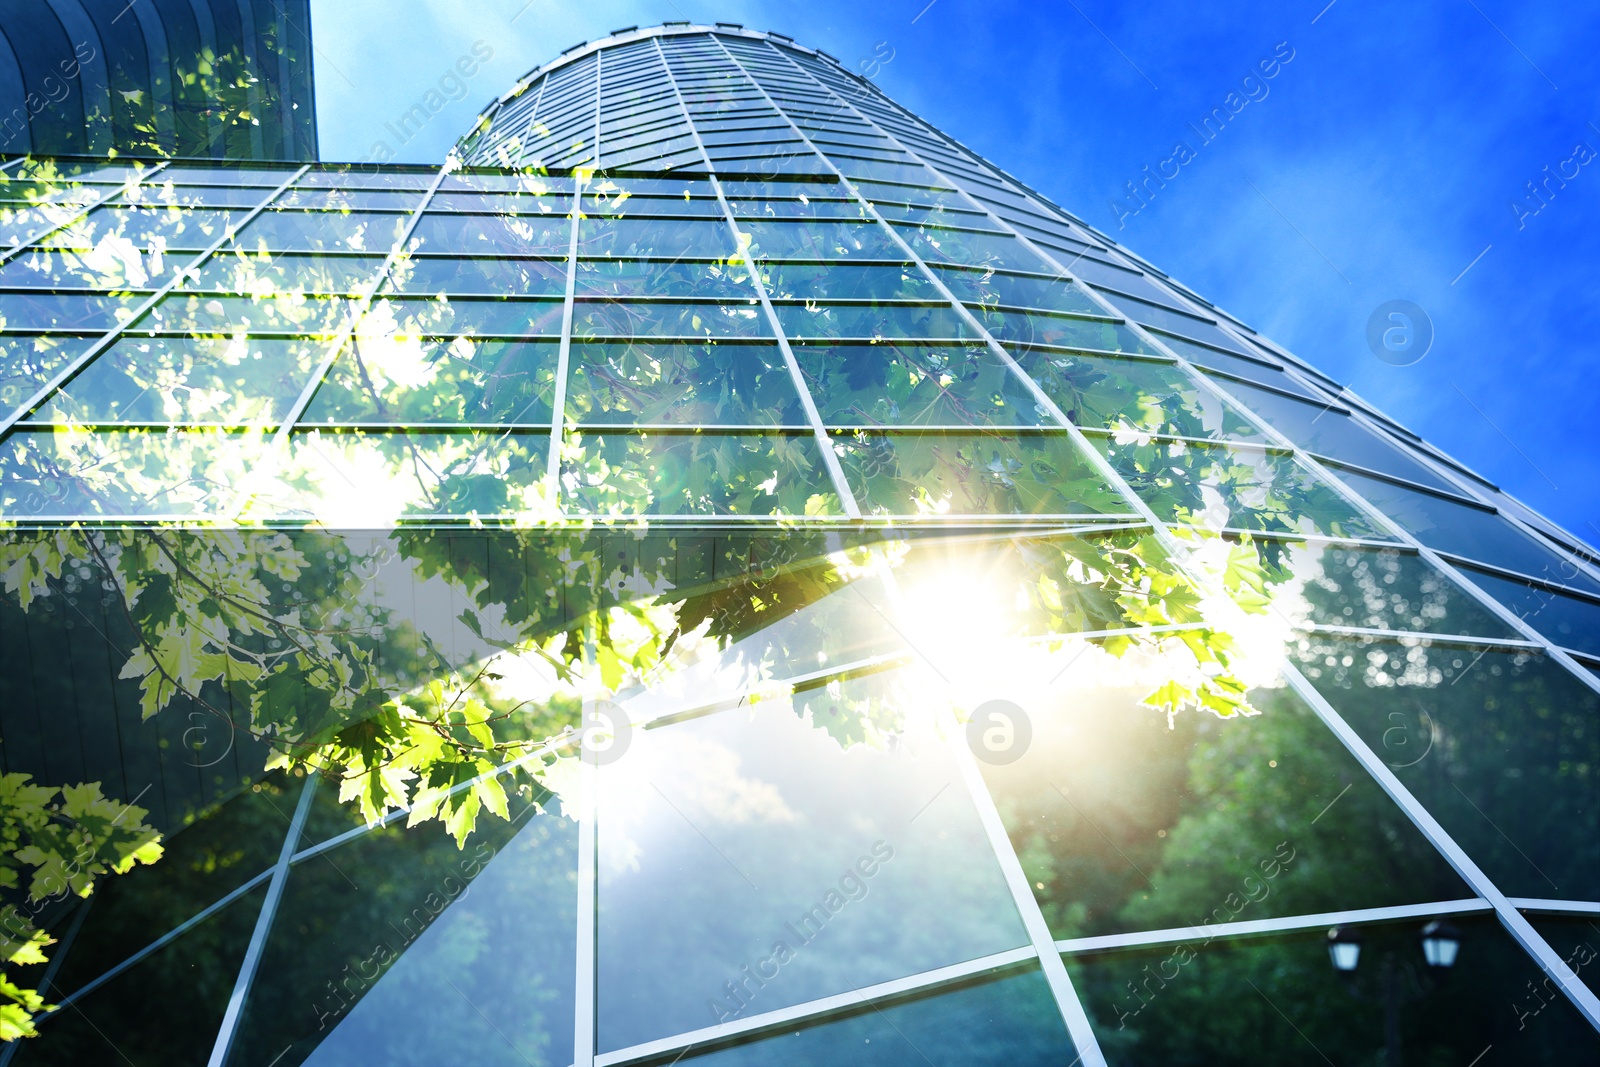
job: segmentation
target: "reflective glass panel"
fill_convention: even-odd
[[[1466,572],[1469,579],[1558,646],[1600,656],[1600,603],[1470,569]]]
[[[1242,416],[1216,394],[1195,382],[1178,366],[1165,363],[1033,350],[1018,353],[1019,362],[1074,425],[1082,427],[1233,440],[1261,439],[1261,435]]]
[[[966,425],[1041,425],[1050,422],[1017,376],[986,347],[883,343],[828,346],[798,345],[793,350],[824,422],[831,426]]]
[[[921,228],[899,225],[896,230],[925,261],[1048,274],[1053,272],[1048,264],[1014,237],[992,233],[930,227]]]
[[[1543,974],[1491,917],[1458,915],[1451,920],[1461,934],[1455,966],[1436,973],[1425,964],[1419,941],[1424,920],[1358,927],[1363,942],[1355,971],[1344,976],[1331,965],[1326,927],[1268,937],[1169,945],[1088,956],[1068,956],[1066,961],[1110,1064],[1121,1067],[1154,1063],[1236,1064],[1389,1063],[1387,1047],[1407,1063],[1477,1063],[1477,1067],[1579,1063],[1600,1058],[1600,1040],[1565,997],[1543,988]],[[1394,1031],[1386,1035],[1386,1004],[1393,1004]]]
[[[227,515],[237,503],[237,490],[267,447],[261,433],[188,430],[89,430],[65,428],[55,430],[17,431],[0,443],[0,513],[12,518],[77,515],[114,517]]]
[[[1122,476],[1159,517],[1184,524],[1218,529],[1228,527],[1270,531],[1329,534],[1344,537],[1388,539],[1381,527],[1361,513],[1330,486],[1288,455],[1261,450],[1133,437],[1098,438],[1093,439]]]
[[[1105,310],[1069,280],[991,271],[936,268],[937,275],[959,300],[988,307],[1003,305],[1061,312],[1105,315]]]
[[[293,434],[287,459],[251,502],[251,518],[312,518],[329,527],[367,528],[414,516],[508,516],[541,510],[546,499],[543,484],[549,440],[548,433],[436,432],[395,433],[326,431],[315,429]]]
[[[871,305],[823,305],[808,303],[803,305],[779,304],[775,308],[786,335],[792,338],[860,339],[907,338],[930,339],[961,339],[974,333],[957,311],[948,304],[926,305],[885,304]]]
[[[570,376],[567,389],[568,419],[581,423],[719,425],[805,425],[807,420],[780,349],[770,344],[687,344],[575,343],[572,347]]]
[[[339,298],[307,296],[303,293],[291,291],[257,297],[221,296],[175,292],[164,298],[129,329],[128,334],[165,332],[188,333],[273,332],[278,333],[332,333],[343,325],[353,305],[351,301]]]
[[[1307,677],[1504,892],[1511,896],[1600,900],[1600,788],[1595,777],[1600,764],[1600,696],[1558,665],[1534,652],[1489,650],[1307,635],[1300,640],[1296,659]]]
[[[422,216],[412,234],[410,248],[414,253],[565,256],[570,248],[571,222],[566,215],[475,215],[429,212]]]
[[[576,341],[666,337],[697,338],[728,337],[771,337],[771,329],[762,308],[752,299],[742,304],[692,304],[634,301],[583,302],[574,307],[571,337]]]
[[[602,1049],[617,1048],[1017,947],[1027,939],[971,800],[962,788],[954,760],[929,723],[908,720],[893,746],[851,743],[839,706],[914,700],[890,680],[861,679],[792,706],[781,700],[632,734],[629,750],[602,771],[599,814],[599,1019]]]
[[[934,433],[857,432],[833,436],[834,447],[858,502],[865,513],[934,516],[1026,514],[1082,515],[1127,513],[1128,507],[1096,473],[1066,434]]]
[[[155,422],[230,424],[270,423],[283,415],[307,383],[327,344],[309,339],[253,339],[242,333],[233,337],[126,337],[105,350],[34,415],[41,421],[74,421],[82,423]]]
[[[974,307],[974,312],[986,330],[997,339],[1015,345],[1035,345],[1114,352],[1148,353],[1153,350],[1123,324],[1032,312],[989,311]]]
[[[580,221],[579,254],[586,256],[633,256],[723,258],[733,256],[737,250],[731,233],[723,220],[684,220],[586,217]]]
[[[1472,893],[1307,706],[1283,687],[1257,689],[1249,697],[1261,714],[1221,719],[1198,709],[1168,716],[1141,704],[1174,668],[1162,660],[1180,654],[1180,638],[1169,651],[1129,652],[1115,659],[1094,645],[1061,652],[1057,679],[1030,691],[1022,708],[1032,724],[1031,741],[1017,760],[982,767],[1053,935],[1063,938],[1263,919],[1312,912],[1464,898]]]
[[[438,297],[433,299],[384,297],[374,304],[357,326],[358,337],[396,334],[463,334],[513,336],[560,336],[564,305],[557,299],[526,300],[460,297]]]
[[[749,255],[759,259],[802,259],[825,260],[855,259],[902,261],[906,254],[880,224],[847,222],[771,222],[743,218],[739,223],[740,232],[750,236]]]
[[[1019,975],[864,1011],[740,1046],[699,1055],[691,1051],[683,1062],[715,1067],[756,1067],[779,1062],[803,1067],[860,1067],[889,1063],[961,1064],[976,1067],[1044,1067],[1072,1062],[1077,1057],[1047,983],[1036,970]]]
[[[576,294],[624,297],[679,297],[729,300],[752,299],[756,294],[750,282],[749,271],[742,261],[695,262],[615,259],[579,260],[575,281]]]
[[[252,252],[293,250],[306,251],[338,250],[386,254],[400,237],[410,216],[399,214],[286,211],[269,210],[261,213],[245,227],[235,239],[235,245]]]
[[[363,337],[331,366],[302,419],[306,422],[359,423],[481,423],[507,425],[549,425],[559,347],[558,341],[499,341],[462,337],[428,338],[398,335]]]
[[[838,300],[942,300],[937,290],[913,265],[889,266],[849,264],[786,263],[769,261],[762,264],[762,279],[771,299]]]
[[[61,293],[31,293],[0,293],[0,328],[7,330],[23,329],[57,331],[105,331],[131,318],[135,307],[145,299],[145,295],[96,295]]]
[[[1347,471],[1339,471],[1338,477],[1427,546],[1546,580],[1600,593],[1600,584],[1587,576],[1578,566],[1493,512]]]
[[[184,283],[190,290],[220,290],[265,295],[281,291],[302,291],[308,293],[358,294],[376,278],[385,260],[378,256],[344,256],[284,253],[273,255],[234,252],[217,254],[207,259]]]
[[[555,814],[530,813],[522,798],[513,798],[509,822],[486,813],[459,848],[438,823],[408,830],[399,825],[376,830],[293,868],[242,1019],[232,1062],[325,1065],[467,1062],[512,1067],[567,1064],[572,1057],[577,895],[577,825]]]
[[[40,1038],[25,1042],[13,1062],[22,1067],[75,1067],[82,1064],[124,1062],[204,1062],[211,1052],[265,895],[263,886],[193,928],[180,937],[40,1025]]]
[[[565,261],[552,259],[424,256],[403,257],[391,271],[389,284],[396,292],[434,294],[435,293],[564,297],[567,271]]]
[[[749,434],[589,432],[569,435],[563,447],[561,480],[568,509],[584,514],[650,515],[785,515],[836,514],[841,510],[812,435]]]
[[[0,409],[7,413],[30,397],[64,366],[90,347],[98,338],[51,333],[47,335],[26,336],[0,334]]]

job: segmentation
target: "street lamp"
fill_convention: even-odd
[[[1329,954],[1334,968],[1342,977],[1350,994],[1358,999],[1381,1002],[1384,1006],[1385,1052],[1385,1067],[1398,1067],[1400,1060],[1400,1002],[1424,995],[1426,991],[1418,982],[1414,964],[1399,958],[1394,951],[1381,952],[1379,976],[1382,991],[1375,994],[1362,990],[1354,975],[1362,953],[1363,936],[1358,929],[1339,926],[1329,930],[1327,936]],[[1445,920],[1432,920],[1424,926],[1420,935],[1422,953],[1432,977],[1438,979],[1455,964],[1460,948],[1460,931]]]
[[[1442,920],[1436,920],[1427,924],[1423,929],[1421,935],[1421,943],[1424,956],[1429,967],[1438,970],[1448,969],[1454,965],[1460,946],[1460,932],[1451,924]]]
[[[1343,927],[1334,927],[1328,931],[1328,948],[1334,969],[1344,973],[1354,972],[1359,961],[1363,940],[1359,930]]]

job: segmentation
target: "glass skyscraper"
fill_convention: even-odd
[[[571,48],[490,106],[442,168],[13,158],[0,185],[0,762],[2,1023],[38,1033],[5,1045],[0,1064],[873,1064],[1580,1063],[1600,1058],[1600,574],[1594,550],[811,48],[733,25],[666,24]]]

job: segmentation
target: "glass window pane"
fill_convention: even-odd
[[[574,344],[570,352],[571,366],[567,395],[570,421],[609,424],[760,425],[806,425],[807,421],[781,351],[773,344]]]
[[[691,1050],[682,1062],[711,1067],[761,1067],[776,1063],[808,1067],[863,1067],[887,1063],[944,1063],[988,1067],[1056,1067],[1078,1059],[1047,983],[1036,969],[1021,974],[915,1000],[873,1006],[844,1018],[828,1015],[828,1021],[744,1045],[697,1055]]]
[[[975,271],[950,268],[935,268],[938,276],[957,298],[967,303],[991,307],[1002,305],[1072,313],[1103,315],[1105,311],[1069,280],[987,271]]]
[[[568,510],[584,514],[621,515],[836,515],[842,510],[822,462],[816,440],[812,435],[589,432],[569,435],[563,450],[562,482]]]
[[[419,253],[499,255],[531,255],[564,257],[570,249],[571,221],[566,215],[475,215],[428,212],[421,217],[410,241],[410,250]]]
[[[930,263],[946,263],[1049,274],[1055,273],[1044,260],[1013,237],[989,233],[930,227],[921,229],[899,224],[896,229],[924,260]]]
[[[863,300],[917,300],[938,301],[942,299],[935,286],[913,265],[885,266],[844,263],[789,263],[766,261],[761,264],[763,283],[772,299],[813,300],[842,299]]]
[[[1149,507],[1164,520],[1214,529],[1225,527],[1384,540],[1388,536],[1335,490],[1288,455],[1260,450],[1159,440],[1095,438],[1095,442]]]
[[[774,199],[829,198],[848,198],[848,191],[834,179],[799,181],[767,181],[740,176],[723,181],[725,196],[731,200],[746,198],[762,201]]]
[[[627,297],[657,296],[731,300],[753,299],[756,295],[750,281],[749,268],[741,261],[701,262],[619,259],[587,259],[578,261],[575,283],[576,294]]]
[[[411,517],[513,516],[544,511],[548,433],[434,432],[397,433],[312,431],[297,432],[290,438],[290,454],[274,477],[253,500],[247,514],[250,520],[272,518],[313,519],[328,527],[369,528]]]
[[[1438,488],[1451,489],[1451,485],[1400,449],[1354,421],[1352,417],[1325,404],[1305,402],[1241,383],[1228,383],[1223,386],[1235,398],[1249,407],[1298,446],[1327,457]]]
[[[286,191],[274,201],[274,207],[298,207],[322,210],[342,211],[373,210],[411,212],[421,203],[423,192],[416,190],[365,190],[350,188],[320,189],[309,188],[295,188]]]
[[[1219,351],[1158,333],[1158,339],[1177,354],[1201,369],[1220,372],[1227,376],[1265,384],[1321,403],[1326,401],[1277,366],[1268,366],[1259,361]]]
[[[902,261],[906,254],[881,224],[821,221],[817,222],[771,222],[753,219],[741,219],[738,225],[741,233],[750,235],[749,255],[761,259],[814,259],[818,260],[865,259]]]
[[[42,387],[53,375],[97,341],[99,337],[79,337],[53,333],[47,335],[27,336],[0,334],[0,410],[7,414]]]
[[[74,992],[251,879],[268,871],[279,856],[303,782],[273,773],[209,811],[203,811],[180,832],[164,836],[162,861],[152,866],[137,866],[126,874],[95,885],[95,902],[65,957],[54,983],[59,995]]]
[[[276,332],[299,333],[329,333],[341,328],[354,305],[353,301],[338,298],[310,297],[298,292],[283,292],[262,297],[198,295],[175,291],[163,299],[131,328],[128,333],[174,332],[178,333]]]
[[[905,426],[928,425],[1012,426],[1044,425],[1050,421],[1018,378],[988,347],[881,343],[831,346],[797,345],[793,350],[824,422],[831,426]]]
[[[549,425],[559,347],[558,341],[485,341],[467,337],[426,338],[404,335],[368,335],[339,356],[315,394],[303,420],[310,423],[356,423]]]
[[[327,345],[311,339],[277,340],[254,338],[241,334],[233,337],[157,338],[123,338],[105,351],[46,403],[34,417],[42,421],[93,423],[156,422],[233,424],[272,423],[284,414],[308,382]]]
[[[104,331],[130,319],[134,308],[146,298],[144,294],[94,295],[62,293],[0,293],[0,329],[11,331],[26,329],[56,331]]]
[[[771,337],[771,329],[762,308],[752,300],[743,304],[689,304],[637,301],[580,302],[574,308],[572,330],[573,341],[594,341],[604,339],[662,338]]]
[[[601,200],[585,196],[583,209],[587,215],[609,217],[699,218],[720,220],[724,217],[720,203],[714,199],[698,199],[668,196],[637,196],[629,195]],[[673,143],[662,145],[651,145],[652,154],[660,154],[677,146]]]
[[[511,823],[483,813],[472,836],[459,848],[437,822],[416,828],[384,827],[293,867],[234,1045],[239,1061],[285,1065],[371,1063],[468,1063],[508,1067],[568,1063],[572,1058],[576,932],[577,828],[559,815],[518,813]]]
[[[398,240],[407,224],[409,216],[397,214],[285,211],[269,210],[263,212],[248,224],[235,239],[236,246],[249,251],[313,251],[334,250],[387,254]]]
[[[844,157],[838,153],[832,153],[833,160],[847,176],[865,178],[888,182],[895,182],[930,188],[947,188],[948,184],[937,177],[926,168],[913,162],[895,163]]]
[[[237,490],[265,452],[266,444],[261,432],[109,430],[96,432],[77,429],[17,431],[0,444],[0,515],[10,518],[81,515],[86,517],[229,516],[237,503]]]
[[[526,300],[460,297],[431,299],[386,297],[375,303],[358,324],[357,333],[364,336],[471,334],[509,336],[560,336],[564,303],[556,299]]]
[[[189,290],[219,290],[266,295],[283,291],[302,291],[307,293],[358,294],[377,276],[385,260],[378,256],[344,256],[286,253],[273,254],[219,253],[207,259],[185,284]]]
[[[1130,509],[1098,475],[1065,434],[896,433],[859,431],[835,436],[833,445],[864,514],[947,516],[1009,514],[1060,515],[1127,514]]]
[[[39,1026],[40,1038],[28,1041],[18,1057],[19,1064],[68,1067],[90,1063],[137,1062],[204,1062],[211,1051],[267,890],[263,885],[235,902]]]
[[[1195,710],[1169,716],[1142,704],[1171,674],[1183,639],[1173,636],[1174,651],[1130,651],[1117,658],[1094,645],[1057,653],[1063,669],[1024,709],[1032,725],[1031,742],[1018,760],[981,767],[1054,937],[1071,938],[1338,910],[1457,899],[1473,895],[1409,820],[1306,705],[1281,683],[1249,693],[1258,715],[1223,719]]]
[[[1429,973],[1419,942],[1425,919],[1358,927],[1363,943],[1355,973],[1343,975],[1331,966],[1327,927],[1262,938],[1204,941],[1066,958],[1066,964],[1112,1066],[1191,1063],[1353,1064],[1386,1062],[1386,1002],[1393,1002],[1396,1050],[1411,1064],[1552,1065],[1593,1061],[1600,1053],[1600,1038],[1572,1006],[1492,917],[1470,915],[1451,918],[1462,939],[1455,965],[1445,973]]]
[[[1523,637],[1448,577],[1409,550],[1330,545],[1313,542],[1260,542],[1257,547],[1271,567],[1281,572],[1269,578],[1274,610],[1299,623],[1516,639]]]
[[[586,217],[580,223],[579,253],[585,256],[653,256],[663,258],[692,257],[717,259],[731,257],[736,251],[733,239],[725,222],[721,220],[689,220]]]
[[[526,195],[513,193],[451,192],[440,190],[428,203],[429,212],[471,212],[503,215],[554,216],[565,219],[570,208],[571,195],[550,196]]]
[[[1032,312],[1009,312],[988,310],[978,307],[972,309],[989,333],[1000,340],[1018,345],[1037,345],[1114,352],[1149,353],[1153,350],[1124,325],[1114,323]]]
[[[1339,478],[1428,546],[1549,581],[1571,585],[1591,592],[1600,592],[1600,584],[1589,578],[1577,565],[1515,527],[1496,513],[1347,471],[1339,471]]]
[[[1600,603],[1556,592],[1469,568],[1468,578],[1558,646],[1600,656]]]
[[[1263,436],[1215,393],[1198,385],[1180,367],[1168,363],[1039,351],[1019,352],[1019,362],[1071,421],[1080,427],[1235,440],[1259,440]]]
[[[1600,696],[1557,664],[1530,651],[1473,650],[1440,645],[1304,635],[1295,655],[1306,676],[1508,896],[1600,900],[1600,812],[1593,768],[1600,766]]]
[[[53,247],[83,249],[93,248],[108,240],[128,242],[141,249],[153,245],[161,249],[202,250],[221,238],[230,222],[243,216],[246,211],[197,208],[109,206],[96,209],[83,219],[52,235],[41,243]]]
[[[463,256],[410,256],[399,259],[390,274],[390,286],[399,293],[433,293],[564,297],[567,269],[565,261],[556,259],[467,257]]]
[[[788,219],[799,220],[847,220],[859,222],[871,222],[871,217],[858,200],[825,200],[795,199],[790,200],[756,201],[730,201],[734,214],[742,218]]]
[[[95,247],[85,250],[52,250],[33,248],[0,266],[0,285],[11,287],[75,287],[112,290],[158,286],[165,283],[172,272],[184,267],[190,257],[186,255],[168,256],[160,252],[140,249],[107,235]]]
[[[957,311],[948,304],[926,305],[882,304],[876,306],[803,304],[777,304],[775,310],[786,335],[792,338],[860,339],[913,338],[931,340],[968,338],[974,333]]]
[[[953,758],[926,718],[908,724],[895,747],[848,744],[817,719],[867,700],[903,705],[915,697],[886,678],[845,682],[837,693],[794,703],[783,700],[634,733],[627,754],[602,772],[599,812],[599,1048],[613,1049],[1018,947],[1027,939],[971,800],[962,788]],[[776,965],[779,976],[735,996],[746,967],[767,973]]]

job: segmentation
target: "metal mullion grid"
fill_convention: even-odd
[[[925,995],[991,970],[1018,967],[1037,956],[1032,946],[1028,946],[798,1004],[602,1054],[592,1060],[593,1067],[618,1067],[640,1061],[661,1062],[657,1058],[681,1049],[680,1056],[693,1047],[708,1048],[741,1039],[741,1044],[794,1031],[802,1024],[821,1021],[851,1009],[914,993]]]
[[[1600,1029],[1600,1001],[1486,875],[1333,707],[1285,655],[1280,666],[1286,681],[1311,707],[1477,894],[1491,902],[1501,923],[1548,976],[1556,981],[1591,1026]],[[1413,550],[1456,581],[1492,613],[1531,639],[1596,692],[1600,692],[1600,678],[1582,668],[1575,660],[1477,587],[1457,570],[1315,462],[1302,455],[1298,458],[1360,509],[1372,515]],[[1089,459],[1151,524],[1160,540],[1167,546],[1176,565],[1187,572],[1187,549],[1078,430],[1068,424]],[[1072,277],[1057,261],[991,211],[990,216],[1003,225],[1036,254],[1061,271],[1064,278]],[[1198,380],[1207,381],[1192,366],[1137,323],[1129,322],[1131,329],[1170,354]],[[1238,405],[1266,434],[1295,449],[1294,444],[1243,405]],[[1088,286],[1079,286],[1111,312],[1117,309]],[[1230,402],[1238,403],[1214,383],[1209,384],[1215,393]],[[1189,574],[1203,589],[1209,586],[1202,574]],[[982,205],[958,186],[958,191],[974,204]],[[946,181],[942,173],[930,166],[935,174]],[[1052,402],[1052,414],[1061,414]]]
[[[836,493],[847,518],[861,519],[861,511],[842,469],[825,426],[754,261],[747,246],[740,245],[738,225],[706,148],[684,102],[671,67],[656,38],[655,46],[693,139],[704,161],[726,225],[745,264],[771,330],[776,340]]]
[[[291,862],[308,815],[318,776],[313,773],[307,777],[278,858],[269,878],[267,891],[206,1067],[223,1067],[232,1046],[241,1016],[269,936],[288,876]]]
[[[1119,949],[1174,944],[1192,941],[1267,935],[1304,930],[1325,929],[1334,926],[1391,922],[1404,919],[1448,916],[1493,911],[1491,903],[1481,898],[1465,898],[1456,900],[1286,916],[1269,919],[1253,920],[1065,939],[1055,942],[1057,950],[1064,953],[1093,953]]]
[[[1062,278],[1073,282],[1112,315],[1122,319],[1133,333],[1167,355],[1195,379],[1226,402],[1235,406],[1267,436],[1293,452],[1298,463],[1314,472],[1359,509],[1377,517],[1383,526],[1463,587],[1495,615],[1539,645],[1596,693],[1600,693],[1600,678],[1583,668],[1570,655],[1496,600],[1488,596],[1456,568],[1337,478],[1316,458],[1262,419],[1250,406],[1240,402],[1216,382],[1204,374],[1156,334],[1123,313],[1095,287],[1079,282],[1055,257],[958,186],[958,192],[1012,234],[1018,241],[1059,271]],[[1219,327],[1244,344],[1242,336],[1225,317],[1219,319]],[[913,152],[913,156],[943,181],[950,182],[943,173]],[[1595,1001],[1595,1016],[1590,1020],[1600,1029],[1600,1000]]]
[[[310,168],[308,164],[302,166],[265,196],[259,204],[240,218],[238,222],[224,227],[220,235],[207,247],[174,272],[171,278],[134,307],[126,319],[105,332],[82,353],[64,366],[18,407],[0,419],[0,438],[4,438],[22,420],[127,332],[128,327],[160,302],[219,249],[230,241],[288,187]],[[147,174],[167,165],[163,162]]]
[[[347,310],[344,322],[328,344],[328,348],[298,396],[278,424],[258,467],[258,472],[269,472],[274,466],[274,459],[287,451],[290,436],[326,377],[355,334],[355,329],[402,253],[411,242],[411,237],[429,204],[458,161],[452,154],[438,170],[424,194],[376,272]],[[263,474],[246,479],[245,491],[240,494],[234,516],[244,515],[254,498],[254,484]]]
[[[31,234],[15,246],[0,252],[0,266],[5,264],[53,233],[75,223],[97,208],[111,203],[116,197],[125,193],[129,187],[143,185],[147,178],[168,166],[168,161],[161,161],[147,171],[139,173],[136,179],[117,184],[104,184],[105,191],[97,198],[83,205],[74,214],[62,221],[51,224]],[[96,183],[78,183],[77,188],[93,188]]]
[[[604,50],[598,50],[595,54],[594,74],[595,88],[593,104],[594,108],[593,131],[593,168],[597,173],[601,168],[601,119],[603,114],[602,99]]]
[[[1106,1062],[1084,1008],[1053,942],[1041,908],[1031,889],[990,794],[971,754],[952,742],[951,748],[1019,913],[1068,1032],[1082,1060],[1089,1067],[1105,1067]],[[791,120],[788,124],[824,162],[879,225],[893,235],[894,240],[973,329],[1031,391],[1071,433],[1077,433],[1062,413],[968,310],[950,292],[914,250],[884,220],[827,156],[817,151],[808,138]],[[1157,531],[1161,530],[1147,507],[1140,513]],[[743,65],[724,47],[724,54],[743,71]],[[1086,452],[1090,450],[1079,433],[1076,444]],[[895,590],[892,582],[885,581],[892,594]],[[780,56],[783,52],[768,43]]]

